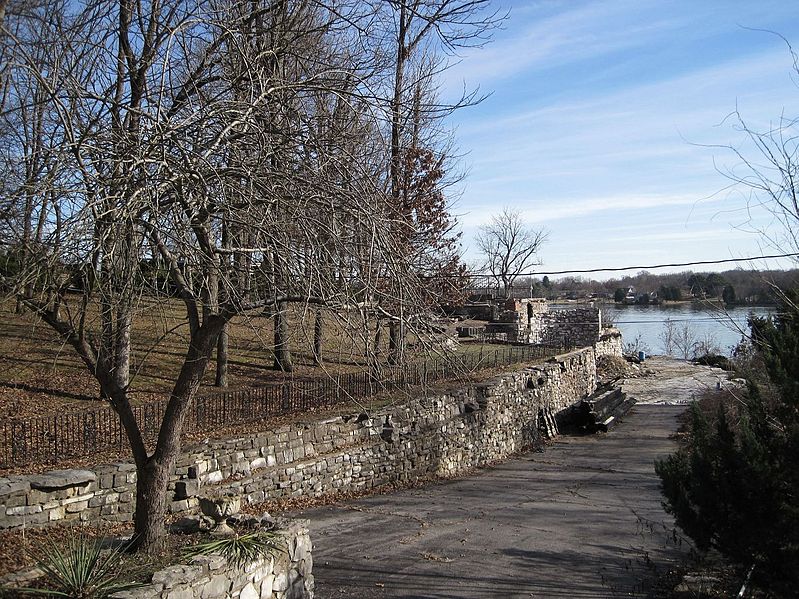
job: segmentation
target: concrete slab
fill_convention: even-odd
[[[305,511],[300,516],[311,519],[311,534],[314,544],[314,569],[318,598],[407,598],[570,597],[644,597],[656,572],[670,567],[688,548],[675,541],[672,520],[664,513],[652,461],[673,451],[677,416],[685,407],[652,404],[636,406],[611,433],[582,437],[562,438],[542,453],[526,455],[466,479],[438,483],[423,488]]]
[[[622,382],[623,391],[635,398],[638,403],[649,403],[673,405],[686,405],[703,392],[716,389],[718,384],[723,387],[737,384],[727,380],[727,373],[720,369],[694,364],[688,361],[665,356],[653,356],[646,359],[641,366],[644,371],[649,371],[653,374],[627,379]]]

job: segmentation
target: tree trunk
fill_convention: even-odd
[[[288,306],[287,302],[283,301],[277,303],[274,318],[274,359],[273,368],[276,370],[281,370],[285,372],[292,372],[293,368],[289,343],[289,326],[287,310]]]
[[[381,365],[378,359],[382,341],[382,323],[380,318],[377,318],[374,339],[374,345],[372,350],[370,351],[368,347],[368,335],[367,338],[367,356],[369,368],[369,374],[372,380],[380,380],[382,372]]]
[[[317,366],[322,364],[322,348],[323,326],[322,312],[320,308],[315,311],[314,329],[313,350],[314,362]]]
[[[228,383],[227,379],[228,367],[228,323],[226,322],[219,336],[217,343],[216,371],[215,386],[220,387],[227,387]]]
[[[164,544],[165,538],[165,519],[167,508],[168,483],[174,467],[175,459],[160,463],[155,461],[154,457],[149,457],[144,467],[137,468],[136,500],[136,508],[134,514],[134,528],[135,532],[132,542],[133,549],[151,554],[160,551]]]
[[[388,363],[391,365],[397,365],[402,363],[404,352],[404,328],[401,322],[392,320],[389,327],[389,344]]]
[[[132,315],[132,310],[126,305],[122,305],[117,310],[114,355],[114,377],[117,387],[121,389],[126,389],[129,383],[130,377],[131,341]]]
[[[134,550],[152,554],[162,549],[165,533],[165,520],[168,501],[168,483],[180,450],[180,435],[193,398],[207,369],[220,332],[225,322],[220,316],[212,316],[192,337],[188,351],[172,392],[159,431],[157,444],[153,454],[142,460],[137,460],[137,501],[134,516],[134,536],[132,546]]]

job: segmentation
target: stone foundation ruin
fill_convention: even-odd
[[[554,347],[579,347],[594,346],[600,341],[604,342],[612,338],[618,338],[619,355],[621,351],[621,337],[619,332],[614,329],[603,329],[600,308],[592,306],[583,306],[569,309],[551,310],[547,300],[539,298],[530,298],[524,299],[510,298],[504,305],[495,320],[487,323],[484,327],[464,326],[458,328],[459,335],[463,337],[483,337],[490,340],[509,343],[543,345]],[[606,351],[616,351],[612,347]]]

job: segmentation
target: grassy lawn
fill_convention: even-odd
[[[19,315],[14,312],[14,302],[2,302],[0,308],[0,417],[46,415],[100,405],[99,387],[70,345],[65,345],[47,325],[30,313]],[[308,380],[349,372],[361,372],[367,367],[364,346],[365,328],[359,315],[325,315],[323,343],[323,366],[313,364],[312,344],[314,313],[300,305],[291,308],[291,344],[295,371],[289,375],[272,369],[273,321],[271,317],[256,314],[240,317],[231,322],[229,341],[229,390],[242,389],[285,380]],[[180,368],[187,345],[188,327],[182,302],[172,299],[143,298],[138,306],[132,334],[133,348],[131,395],[134,405],[167,395]],[[458,344],[455,349],[445,350],[411,337],[409,341],[409,359],[433,368],[455,355],[470,356],[473,362],[481,353],[487,361],[508,350],[474,342]],[[215,366],[212,362],[200,392],[212,392]],[[384,330],[380,359],[385,359],[388,333]],[[374,326],[367,332],[371,342],[374,338]],[[95,327],[100,318],[95,314]]]

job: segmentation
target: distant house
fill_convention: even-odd
[[[629,305],[636,304],[637,298],[636,292],[634,287],[630,286],[627,291],[623,303]]]

